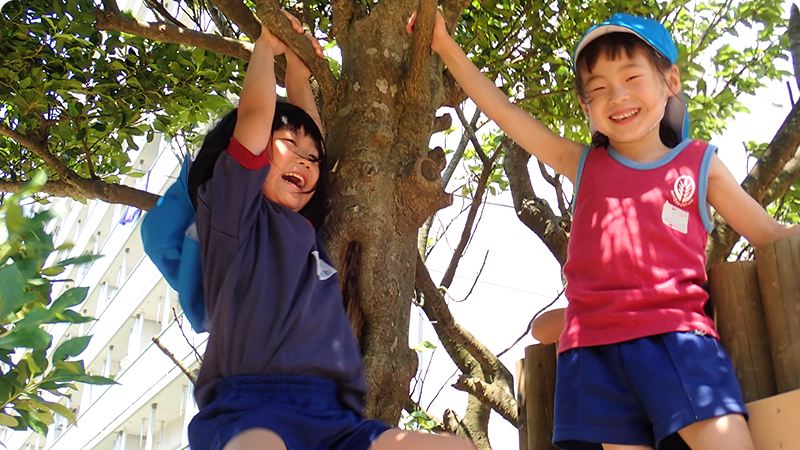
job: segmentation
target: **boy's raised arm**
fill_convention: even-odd
[[[497,124],[505,133],[538,159],[574,181],[583,145],[555,134],[520,108],[510,102],[506,95],[473,64],[447,31],[441,13],[437,11],[431,47],[442,59],[467,95],[475,102],[479,109]],[[407,31],[412,32],[416,17],[414,14],[407,24]]]

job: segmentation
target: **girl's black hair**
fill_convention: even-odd
[[[577,74],[575,84],[578,95],[584,103],[588,103],[590,95],[586,92],[581,73],[591,73],[601,55],[605,55],[609,59],[616,59],[624,51],[626,56],[633,57],[637,51],[642,53],[653,65],[665,81],[664,73],[674,65],[664,56],[640,38],[633,34],[625,32],[613,32],[601,36],[589,43],[580,53],[575,63]],[[680,136],[662,120],[659,129],[660,138],[664,145],[673,148],[681,142]],[[595,132],[592,137],[591,147],[607,147],[609,143],[608,137],[599,132]]]
[[[288,129],[295,132],[302,131],[314,141],[319,155],[319,179],[313,191],[311,199],[299,213],[308,219],[316,229],[323,224],[326,213],[326,208],[328,176],[327,161],[323,138],[320,130],[316,123],[303,109],[291,104],[281,101],[277,101],[271,131],[274,132],[281,129]],[[190,168],[188,176],[188,187],[189,196],[195,208],[197,207],[197,192],[200,186],[212,177],[215,164],[218,158],[228,146],[236,124],[238,109],[234,109],[223,117],[213,129],[208,132],[198,153]]]

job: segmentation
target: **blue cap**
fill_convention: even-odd
[[[578,54],[592,41],[603,35],[616,32],[624,32],[634,34],[647,43],[664,56],[673,64],[677,64],[678,51],[670,34],[662,24],[654,20],[622,13],[617,13],[606,21],[590,28],[581,39],[576,47],[573,60],[577,62]]]
[[[621,32],[634,34],[648,44],[665,57],[673,64],[677,63],[678,51],[672,37],[663,25],[657,21],[645,18],[622,13],[616,13],[606,21],[590,28],[579,41],[575,49],[573,61],[573,68],[577,75],[577,61],[579,53],[590,43],[599,37],[610,33]],[[689,132],[689,117],[688,112],[683,94],[679,92],[668,100],[664,119],[675,132],[684,139],[688,138]],[[592,132],[596,131],[592,127]]]

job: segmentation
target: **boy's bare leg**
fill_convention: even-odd
[[[429,433],[396,429],[390,429],[379,436],[368,449],[370,450],[477,450],[473,443],[467,440],[451,434],[433,434]]]
[[[692,450],[751,450],[755,449],[748,427],[743,415],[739,414],[730,414],[695,423],[682,429],[678,433]]]
[[[223,450],[286,450],[286,446],[282,440],[277,434],[270,430],[262,428],[256,428],[243,431],[235,436],[224,446]]]

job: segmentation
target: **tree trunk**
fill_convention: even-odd
[[[403,23],[396,23],[398,4],[384,2],[375,6],[370,15],[346,24],[337,35],[342,51],[343,69],[334,98],[326,102],[324,113],[330,164],[332,168],[330,213],[324,229],[330,252],[341,272],[345,301],[361,345],[370,392],[365,414],[391,424],[398,423],[401,409],[408,397],[408,384],[416,372],[417,358],[407,343],[417,255],[416,240],[417,230],[429,215],[451,202],[441,186],[439,168],[434,161],[426,157],[435,108],[441,95],[441,84],[425,83],[436,91],[425,97],[426,105],[415,104],[414,86],[408,79],[410,37],[404,33]],[[431,64],[428,68],[435,72],[437,64]]]

